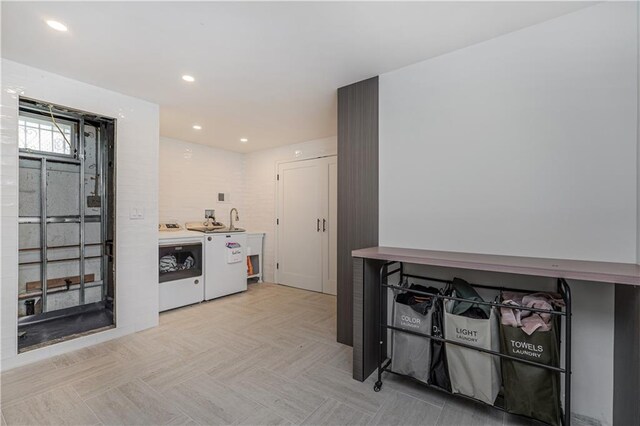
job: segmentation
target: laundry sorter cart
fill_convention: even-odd
[[[571,300],[570,287],[562,277],[557,279],[557,292],[561,297],[565,309],[541,309],[502,303],[502,301],[472,301],[442,292],[425,292],[416,285],[408,286],[409,280],[418,280],[450,286],[453,281],[405,273],[402,262],[388,262],[380,268],[379,341],[379,350],[377,374],[377,380],[374,386],[376,392],[381,390],[383,383],[383,373],[387,372],[414,380],[427,387],[460,397],[470,399],[509,413],[544,423],[570,425],[571,378]],[[438,344],[470,353],[476,351],[481,356],[492,359],[496,357],[501,361],[503,369],[513,374],[524,371],[520,366],[526,366],[531,371],[538,371],[551,377],[552,386],[558,401],[558,408],[555,414],[558,421],[551,421],[543,416],[534,417],[513,409],[513,395],[505,395],[509,389],[513,389],[513,376],[508,384],[506,378],[500,394],[491,404],[484,398],[475,397],[462,393],[453,393],[449,382],[446,387],[434,385],[429,379],[425,380],[412,374],[405,374],[394,369],[393,356],[401,352],[394,345],[394,341],[408,342],[406,338],[402,340],[394,339],[396,333],[411,337],[414,343],[417,339],[424,339],[426,345]],[[556,354],[552,358],[553,362],[542,363],[514,355],[503,342],[510,335],[501,329],[500,349],[474,346],[459,340],[454,340],[437,328],[443,325],[433,326],[429,333],[425,333],[424,328],[407,327],[405,323],[399,328],[394,314],[388,323],[386,296],[390,290],[393,295],[404,294],[416,294],[422,301],[426,296],[443,305],[455,301],[471,303],[475,306],[485,305],[493,311],[503,308],[516,309],[542,315],[551,315],[554,331],[552,338]],[[487,285],[469,284],[474,288],[499,292],[530,293],[540,293],[540,291],[517,289]],[[400,277],[398,284],[389,284],[389,277],[397,275]],[[388,333],[391,339],[390,357],[386,357]],[[561,402],[561,376],[563,376],[564,396],[562,407]],[[392,303],[392,313],[395,312],[396,297]],[[561,332],[560,324],[564,325],[564,336]],[[565,365],[560,362],[561,355]],[[522,376],[526,380],[527,374]]]

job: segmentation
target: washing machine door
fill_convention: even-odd
[[[203,266],[202,263],[202,243],[172,243],[160,245],[159,250],[159,279],[160,283],[188,278],[198,277],[202,275]]]

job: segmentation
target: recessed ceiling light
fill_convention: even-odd
[[[193,129],[197,130],[201,130],[202,128],[202,126],[196,124],[192,126],[193,128]]]
[[[182,78],[184,81],[189,82],[194,82],[195,80],[195,78],[193,76],[189,75],[183,75]]]
[[[65,32],[68,30],[67,26],[60,22],[53,20],[47,20],[46,22],[48,26],[58,31]]]
[[[246,138],[242,138],[241,137],[240,142],[244,143],[248,142],[248,139]]]

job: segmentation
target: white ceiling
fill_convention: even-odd
[[[2,1],[2,57],[157,103],[161,106],[161,135],[241,152],[257,150],[336,134],[336,91],[339,87],[574,11],[590,4],[574,2],[419,2],[401,3],[327,2],[323,3],[265,2],[252,3],[168,2],[10,2]],[[69,27],[67,34],[54,31],[44,24],[44,19],[57,19]],[[190,84],[180,80],[183,74],[192,74],[197,81]],[[204,127],[199,132],[191,128],[196,122]],[[243,136],[250,140],[245,144],[238,142]]]

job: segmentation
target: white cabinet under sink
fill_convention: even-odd
[[[247,266],[246,259],[247,237],[245,233],[218,233],[216,234],[207,234],[204,239],[205,241],[205,300],[208,300],[247,290]]]

